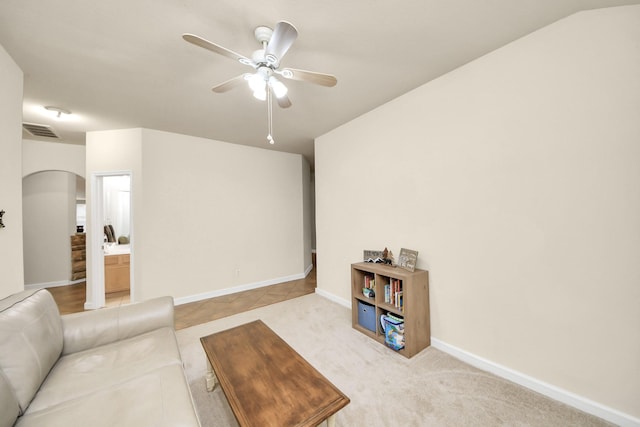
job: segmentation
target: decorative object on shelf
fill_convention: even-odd
[[[368,298],[376,297],[375,296],[375,290],[370,288],[363,288],[363,295]]]
[[[415,270],[417,259],[418,253],[417,251],[401,248],[401,249],[397,265],[402,268],[412,272]]]
[[[394,260],[392,252],[390,251],[385,247],[384,251],[383,252],[383,263],[386,264],[392,265],[394,264]]]
[[[394,260],[392,252],[385,247],[383,251],[371,250],[363,250],[363,262],[378,263],[392,265],[394,264]]]
[[[5,228],[5,224],[4,226],[3,222],[2,218],[5,212],[4,210],[0,210],[0,228]]]
[[[365,262],[376,263],[384,263],[384,258],[383,260],[384,255],[383,251],[369,250],[364,250],[363,253],[363,261]]]

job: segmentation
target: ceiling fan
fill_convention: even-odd
[[[262,100],[266,99],[267,89],[271,90],[276,97],[280,106],[284,108],[291,107],[291,103],[286,95],[287,88],[275,75],[281,76],[286,79],[305,81],[328,87],[336,86],[337,80],[335,76],[327,74],[291,68],[279,69],[282,59],[297,37],[298,33],[295,27],[290,22],[282,21],[277,23],[274,29],[264,26],[257,27],[254,31],[255,38],[261,45],[261,49],[254,51],[250,58],[240,54],[193,34],[187,33],[182,35],[183,39],[193,44],[227,57],[254,68],[255,73],[245,73],[213,87],[214,92],[223,93],[247,81],[252,89],[255,97]]]
[[[286,79],[310,82],[321,86],[332,87],[337,84],[337,79],[333,75],[291,68],[280,68],[282,59],[297,37],[298,33],[295,27],[289,22],[282,21],[277,23],[274,29],[264,26],[257,27],[254,31],[255,38],[261,45],[261,49],[254,51],[250,58],[195,35],[187,32],[181,36],[188,42],[239,62],[254,69],[254,73],[244,73],[213,87],[212,90],[217,93],[226,92],[247,82],[253,93],[254,97],[261,100],[267,100],[268,108],[269,133],[267,139],[273,145],[271,111],[271,95],[274,95],[279,106],[286,109],[292,105],[287,95],[287,87],[275,76],[280,76]]]

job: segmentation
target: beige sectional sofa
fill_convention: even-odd
[[[32,290],[22,292],[0,300],[0,427],[15,426],[25,427],[30,426],[200,426],[186,379],[174,331],[173,299],[168,296],[137,304],[61,316],[52,295],[47,290]]]

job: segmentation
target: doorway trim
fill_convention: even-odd
[[[104,224],[104,188],[103,181],[105,177],[118,176],[129,176],[130,181],[129,202],[130,264],[130,298],[131,302],[135,301],[134,266],[134,240],[133,207],[133,175],[131,170],[95,172],[91,174],[91,196],[89,202],[91,206],[87,206],[90,211],[90,223],[87,231],[91,237],[91,255],[87,260],[89,264],[87,270],[91,272],[91,278],[87,277],[86,288],[86,300],[84,308],[88,310],[101,308],[105,306],[105,287],[103,242],[104,230],[100,224]]]

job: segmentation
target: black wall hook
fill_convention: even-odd
[[[0,210],[0,228],[5,228],[5,224],[4,226],[3,222],[2,218],[5,212],[4,210]]]

